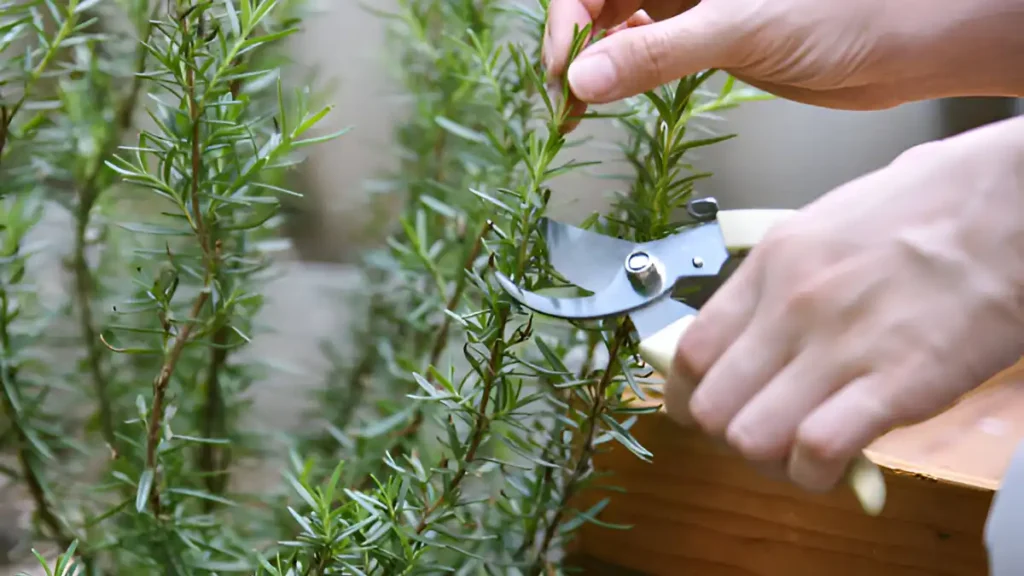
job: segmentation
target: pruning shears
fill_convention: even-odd
[[[638,351],[643,360],[662,376],[669,375],[677,344],[697,315],[699,307],[737,267],[771,227],[792,214],[793,210],[771,209],[721,210],[714,198],[690,200],[686,209],[694,223],[671,236],[648,242],[636,243],[546,219],[539,223],[552,267],[569,282],[592,293],[583,297],[553,297],[522,289],[503,273],[496,272],[497,281],[507,293],[523,306],[537,313],[556,318],[581,321],[628,316],[639,338]],[[884,506],[886,495],[884,478],[879,468],[861,454],[847,470],[846,479],[866,513],[878,515]]]

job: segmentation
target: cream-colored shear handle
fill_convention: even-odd
[[[769,209],[752,209],[748,210],[720,210],[717,214],[717,220],[727,249],[732,253],[743,253],[753,248],[775,224],[793,214],[793,210]],[[862,453],[851,464],[846,473],[845,480],[852,489],[864,511],[873,517],[883,510],[886,498],[886,484],[881,470]],[[677,345],[695,317],[687,315],[639,343],[639,352],[646,362],[659,373],[667,377],[670,373]]]

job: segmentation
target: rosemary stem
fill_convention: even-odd
[[[161,436],[161,430],[166,391],[174,371],[185,347],[189,340],[194,327],[199,320],[202,310],[209,297],[209,286],[205,286],[195,299],[188,319],[175,337],[174,343],[153,383],[153,397],[148,425],[146,452],[146,467],[156,473],[157,461],[157,449]],[[159,516],[161,510],[160,497],[157,481],[154,479],[150,500],[155,515]]]
[[[550,547],[559,526],[578,489],[579,485],[591,463],[594,452],[594,443],[600,419],[606,407],[605,394],[613,379],[619,351],[621,347],[629,338],[629,322],[621,321],[615,333],[609,351],[609,362],[597,386],[593,392],[593,400],[584,427],[584,440],[574,466],[564,486],[555,514],[547,525],[531,574],[536,576],[542,573]]]

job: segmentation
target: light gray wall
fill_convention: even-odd
[[[291,46],[294,59],[304,68],[316,70],[316,83],[334,90],[331,101],[337,108],[328,116],[326,131],[351,126],[353,131],[342,138],[311,148],[310,158],[301,175],[307,197],[302,209],[309,212],[299,219],[300,224],[294,232],[304,249],[304,256],[320,259],[344,259],[362,239],[358,230],[364,205],[363,182],[389,168],[393,154],[389,148],[394,124],[400,111],[393,97],[393,88],[384,67],[385,27],[380,18],[367,12],[358,0],[318,0],[319,15],[304,22],[304,32],[294,37]],[[365,0],[382,11],[393,8],[395,0]]]

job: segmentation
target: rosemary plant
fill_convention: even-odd
[[[315,131],[330,109],[316,104],[308,88],[286,89],[281,76],[281,41],[299,29],[302,2],[282,0],[165,1],[161,0],[21,0],[0,4],[0,27],[3,31],[2,182],[3,265],[0,305],[5,448],[15,456],[3,472],[24,485],[33,502],[37,541],[74,549],[74,558],[92,574],[192,574],[252,571],[260,543],[282,538],[262,496],[231,491],[231,466],[239,457],[260,457],[261,440],[245,427],[246,388],[261,375],[258,363],[233,360],[250,340],[281,219],[278,212],[282,196],[297,195],[287,187],[288,174],[307,148],[338,136]],[[26,243],[42,214],[69,209],[74,221],[68,267],[73,282],[66,305],[39,303],[33,277],[24,272],[34,248]]]
[[[397,228],[384,249],[369,255],[363,269],[371,289],[359,297],[370,313],[356,339],[362,346],[348,358],[342,357],[319,405],[332,406],[323,433],[310,437],[297,451],[318,456],[296,461],[294,482],[305,503],[295,512],[303,533],[267,572],[418,573],[444,569],[461,573],[542,574],[558,568],[574,529],[595,521],[608,499],[585,511],[574,506],[577,495],[599,476],[593,468],[594,455],[608,442],[618,442],[643,459],[652,457],[628,432],[634,419],[654,408],[637,406],[646,385],[627,322],[577,327],[545,320],[515,307],[489,274],[497,268],[532,290],[571,290],[549,266],[537,228],[558,177],[588,166],[570,159],[574,143],[562,133],[570,120],[565,82],[545,75],[538,58],[546,2],[527,8],[499,3],[405,0],[398,12],[381,15],[391,22],[402,93],[414,95],[409,118],[399,131],[401,167],[379,187],[387,200],[402,205]],[[698,90],[713,73],[708,71],[629,102],[625,114],[590,114],[585,119],[617,117],[629,135],[624,151],[634,175],[609,216],[589,218],[585,225],[637,241],[663,236],[687,224],[677,216],[702,177],[683,157],[688,150],[728,139],[728,135],[693,138],[689,122],[761,94],[735,88],[730,78],[717,95]],[[590,30],[578,30],[572,56],[585,46]],[[316,467],[316,460],[343,463],[333,470]]]
[[[0,6],[7,38],[30,46],[4,70],[27,93],[47,79],[46,96],[2,101],[3,240],[0,333],[6,442],[17,458],[3,471],[29,488],[39,535],[64,551],[53,567],[39,554],[47,573],[66,574],[494,574],[555,574],[571,568],[567,553],[574,531],[587,522],[617,529],[599,518],[612,495],[583,510],[578,497],[602,476],[594,457],[615,442],[644,460],[653,457],[628,431],[637,418],[656,409],[643,400],[655,387],[638,361],[628,320],[576,325],[537,317],[513,304],[492,278],[497,269],[534,291],[575,291],[550,266],[538,226],[560,177],[589,168],[571,157],[577,145],[563,130],[572,119],[566,84],[539,65],[546,1],[528,5],[487,0],[400,0],[397,12],[380,14],[391,24],[394,69],[410,107],[397,133],[399,168],[376,187],[380,206],[398,206],[386,246],[369,253],[361,267],[368,289],[351,304],[367,311],[352,352],[326,349],[337,362],[311,417],[323,425],[296,438],[285,478],[290,494],[245,494],[231,488],[234,462],[263,456],[264,439],[245,426],[247,387],[261,377],[260,366],[237,356],[255,331],[283,196],[289,196],[288,173],[307,147],[337,136],[313,131],[328,112],[305,89],[285,90],[275,45],[297,29],[301,4],[275,0],[148,1],[28,0]],[[693,136],[703,118],[761,94],[738,89],[730,78],[717,93],[703,90],[711,70],[629,101],[622,111],[590,112],[582,121],[615,121],[624,128],[623,158],[631,169],[612,211],[586,219],[584,226],[636,241],[662,237],[688,224],[678,214],[704,174],[693,169],[686,152],[724,140],[728,136]],[[51,199],[60,201],[75,217],[69,265],[73,287],[67,307],[49,308],[37,302],[23,270],[33,248],[24,241]],[[73,320],[71,367],[36,361],[67,318]],[[591,40],[591,29],[576,30],[572,58]]]

